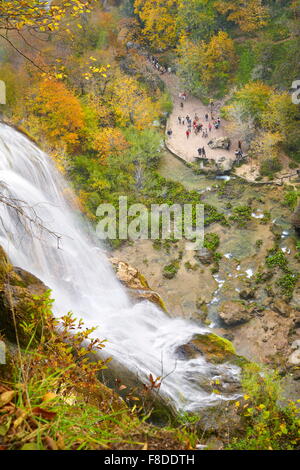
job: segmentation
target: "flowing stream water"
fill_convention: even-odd
[[[71,208],[64,195],[69,186],[55,168],[50,158],[25,136],[7,125],[0,124],[0,177],[1,193],[6,197],[13,198],[31,218],[39,217],[45,227],[62,237],[58,248],[56,236],[32,223],[30,228],[25,220],[20,220],[15,210],[4,204],[0,204],[0,243],[6,251],[12,263],[34,274],[52,289],[52,295],[55,300],[54,310],[57,317],[71,311],[78,317],[82,318],[87,326],[98,327],[94,335],[102,339],[107,339],[106,354],[135,374],[143,381],[151,374],[158,376],[169,374],[163,381],[161,391],[177,408],[192,411],[231,397],[212,394],[199,386],[199,377],[217,378],[225,374],[235,379],[240,371],[237,367],[225,364],[217,366],[206,362],[203,357],[188,360],[177,357],[176,351],[178,347],[188,342],[193,336],[208,331],[196,323],[179,318],[170,318],[153,304],[145,301],[137,304],[133,304],[122,286],[116,278],[101,246],[87,223],[80,214]]]

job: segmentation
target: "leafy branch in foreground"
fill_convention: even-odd
[[[235,403],[245,422],[246,431],[242,438],[234,438],[231,444],[228,448],[238,450],[292,450],[300,448],[300,414],[299,403],[290,400],[285,404],[282,397],[282,380],[277,372],[263,369],[257,364],[252,363],[244,367],[242,383],[245,394],[242,400]]]
[[[44,302],[33,301],[31,315],[20,325],[29,339],[27,349],[20,351],[20,355],[11,357],[9,362],[10,376],[0,380],[0,449],[19,450],[65,450],[140,449],[156,448],[175,449],[190,448],[190,435],[174,430],[161,429],[145,423],[145,418],[139,417],[135,407],[131,409],[111,390],[104,386],[98,379],[98,373],[107,367],[108,360],[103,360],[92,356],[103,349],[105,342],[92,337],[94,329],[84,327],[83,322],[74,319],[71,313],[59,319],[54,319],[51,311],[52,302],[49,292],[42,297],[35,298]]]
[[[63,28],[67,31],[71,20],[79,17],[85,13],[89,13],[91,8],[96,0],[75,0],[50,2],[47,0],[21,0],[8,0],[0,2],[0,37],[10,45],[13,49],[36,67],[42,72],[45,72],[44,67],[40,65],[39,61],[31,58],[28,53],[23,52],[18,45],[18,40],[33,50],[38,51],[35,46],[38,40],[46,40],[52,32],[57,32]],[[81,28],[83,26],[77,25]]]

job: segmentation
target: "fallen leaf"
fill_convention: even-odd
[[[43,396],[42,401],[45,402],[50,401],[56,398],[57,396],[56,394],[52,392],[49,392],[47,393]]]
[[[10,402],[13,398],[15,394],[15,391],[9,391],[2,393],[0,396],[0,407],[1,407],[5,405]]]
[[[21,412],[20,416],[14,421],[13,426],[15,428],[16,428],[21,425],[24,420],[27,414],[24,410],[23,412]]]
[[[34,407],[36,408],[32,409],[32,412],[34,415],[50,421],[54,419],[56,419],[55,418],[57,414],[58,413],[54,412],[38,407]]]

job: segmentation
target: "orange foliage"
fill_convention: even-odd
[[[68,145],[77,143],[79,139],[79,134],[84,126],[84,117],[82,108],[78,99],[74,96],[72,92],[68,90],[62,82],[45,79],[39,83],[36,96],[30,100],[29,104],[30,108],[38,117],[42,128],[48,138],[52,141],[61,141]]]

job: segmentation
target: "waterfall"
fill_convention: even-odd
[[[72,209],[64,195],[69,189],[67,183],[55,168],[50,158],[25,136],[7,125],[0,124],[0,180],[1,192],[4,196],[27,202],[24,208],[31,217],[33,212],[47,229],[61,236],[59,247],[56,238],[50,232],[37,227],[33,224],[30,231],[20,221],[15,211],[4,204],[0,204],[0,243],[6,251],[12,263],[32,273],[42,280],[52,291],[52,296],[55,300],[54,313],[58,317],[72,311],[76,317],[82,318],[87,327],[97,326],[94,336],[107,340],[105,351],[107,355],[144,380],[151,374],[156,377],[162,375],[162,364],[164,376],[170,373],[162,383],[161,393],[179,409],[192,411],[216,403],[216,400],[228,399],[230,396],[217,396],[200,388],[199,383],[201,377],[214,378],[226,375],[232,378],[237,376],[239,368],[229,365],[215,365],[207,363],[203,357],[188,360],[176,357],[175,353],[178,347],[186,343],[197,333],[204,333],[208,329],[194,322],[179,318],[170,318],[153,304],[147,301],[134,304],[129,298],[125,290],[116,278],[103,249],[87,223],[79,213]],[[32,230],[36,232],[36,236],[32,236]]]

